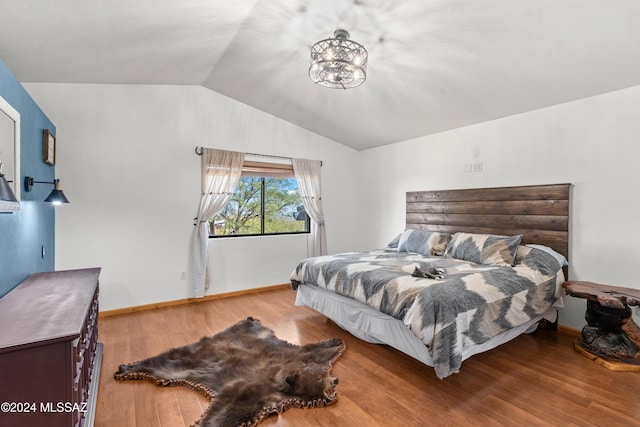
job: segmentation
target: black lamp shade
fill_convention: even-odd
[[[62,190],[55,188],[44,201],[47,202],[56,204],[65,203],[69,203],[69,201],[65,195]]]
[[[0,201],[17,202],[17,200],[10,186],[4,177],[4,174],[0,174]]]

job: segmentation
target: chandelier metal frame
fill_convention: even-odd
[[[334,33],[334,37],[322,40],[314,44],[311,49],[311,64],[309,70],[309,75],[314,82],[326,87],[342,89],[353,88],[362,84],[366,79],[366,71],[368,60],[368,52],[362,45],[349,39],[349,33],[343,29],[337,29]]]

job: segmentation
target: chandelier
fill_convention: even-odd
[[[309,69],[309,75],[314,82],[326,87],[347,89],[359,86],[366,80],[366,71],[368,56],[367,50],[359,43],[349,40],[349,33],[343,29],[337,29],[334,33],[334,38],[325,39],[314,44],[311,49],[311,65]]]

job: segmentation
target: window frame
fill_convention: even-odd
[[[217,235],[209,233],[209,239],[239,238],[246,237],[273,236],[311,234],[311,229],[310,218],[308,214],[305,220],[305,231],[273,232],[265,232],[265,221],[266,217],[265,212],[265,178],[280,178],[295,179],[292,164],[279,163],[245,160],[243,167],[242,177],[256,177],[261,178],[260,185],[261,185],[260,192],[260,225],[261,233]]]

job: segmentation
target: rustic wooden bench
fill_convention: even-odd
[[[640,371],[640,327],[633,321],[631,306],[640,306],[640,290],[606,285],[583,281],[568,281],[563,284],[566,293],[571,296],[588,300],[585,317],[587,324],[582,331],[581,338],[576,341],[575,347],[578,352],[611,370],[622,371]]]

